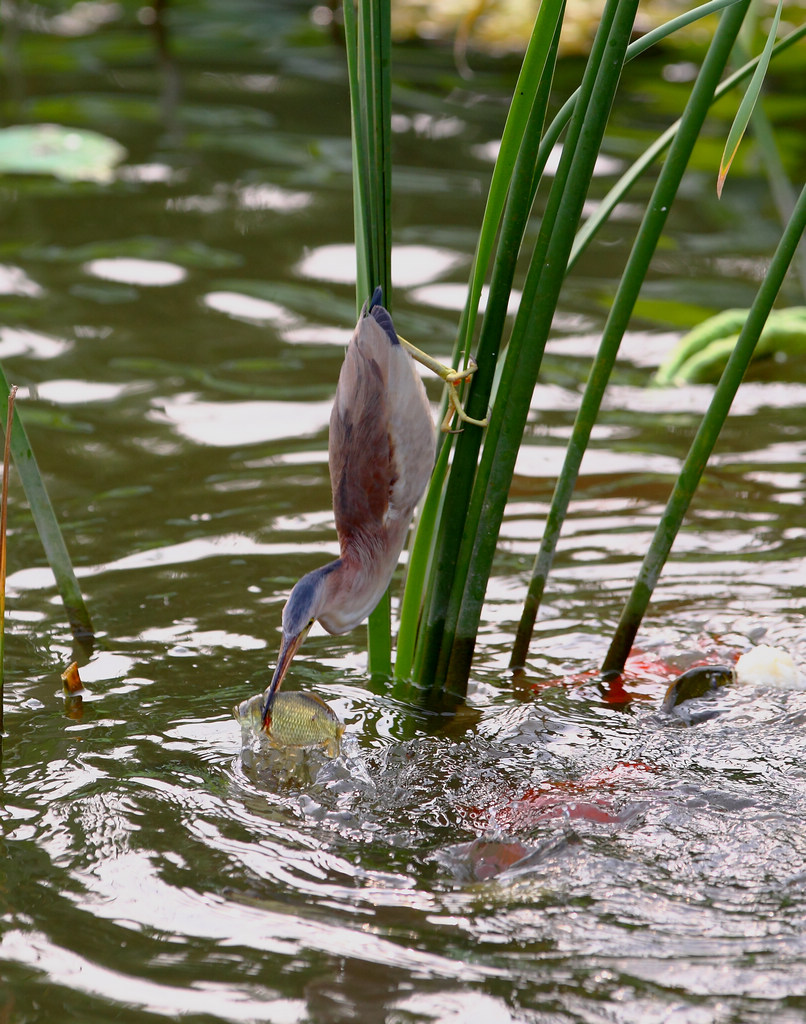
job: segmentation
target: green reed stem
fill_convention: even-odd
[[[806,187],[804,187],[780,241],[705,415],[698,430],[640,569],[602,666],[602,674],[614,674],[622,671],[655,586],[731,406],[737,390],[752,358],[756,344],[784,280],[806,226]]]
[[[419,615],[433,560],[433,545],[435,525],[439,518],[444,496],[443,486],[448,467],[450,449],[447,444],[440,447],[430,485],[421,507],[414,540],[411,549],[400,613],[400,623],[396,646],[395,675],[398,680],[407,680],[412,677],[415,646],[419,621]]]
[[[608,0],[591,52],[557,172],[550,193],[524,287],[522,299],[509,344],[460,547],[459,567],[463,571],[454,581],[434,668],[435,687],[460,696],[464,695],[484,595],[516,459],[553,314],[560,291],[572,239],[579,220],[619,78],[637,5],[636,0]]]
[[[513,94],[493,172],[471,271],[467,299],[459,326],[454,361],[455,366],[461,352],[468,355],[474,333],[482,287],[485,280],[517,165],[523,161],[526,127],[538,122],[541,133],[556,61],[559,33],[563,22],[566,0],[545,0],[539,8]],[[529,162],[534,165],[535,146],[528,153]],[[528,216],[528,208],[523,212]]]
[[[19,414],[15,408],[11,436],[11,453],[26,495],[36,527],[63,603],[74,638],[84,644],[92,642],[94,635],[92,623],[77,580],[53,509],[32,450],[31,445]],[[10,395],[10,389],[4,373],[0,367],[0,388]]]
[[[346,47],[351,106],[354,217],[357,259],[356,307],[358,311],[377,285],[382,286],[386,308],[392,307],[391,280],[391,24],[390,0],[345,0],[344,7]],[[370,674],[391,674],[391,603],[388,590],[368,620],[368,649]]]
[[[539,81],[530,87],[531,108],[526,122],[519,121],[520,147],[508,177],[508,193],[502,219],[500,203],[488,204],[488,213],[501,225],[488,302],[483,320],[478,350],[479,368],[475,374],[467,405],[467,412],[475,418],[484,418],[488,410],[516,263],[530,211],[534,179],[544,168],[536,168],[535,161],[549,99],[561,26],[559,9],[549,48],[542,55]],[[432,645],[420,644],[415,674],[420,679],[430,677],[425,660],[436,653],[434,624],[443,620],[455,573],[462,535],[460,510],[467,509],[472,489],[483,431],[475,426],[466,425],[458,436],[454,459],[445,489],[443,507],[450,512],[441,518],[433,558],[434,572],[425,613]]]
[[[739,0],[708,0],[710,1],[679,16],[645,34],[628,46],[625,56],[625,63],[633,59],[654,45],[688,25],[739,2]],[[547,128],[540,149],[546,148],[546,157],[557,142],[563,130],[570,120],[579,96],[579,88],[565,101]]]
[[[582,461],[619,348],[685,170],[751,1],[742,0],[724,12],[688,101],[635,240],[608,316],[597,355],[593,363],[567,448],[563,466],[556,485],[529,587],[510,662],[511,668],[524,666],[538,610]]]
[[[7,563],[7,530],[8,484],[10,466],[14,403],[17,390],[17,385],[10,387],[8,396],[7,415],[5,430],[5,438],[2,467],[2,490],[0,494],[0,759],[2,755],[2,737],[4,730],[4,696],[5,610]]]
[[[474,428],[466,428],[460,437],[450,477],[451,497],[442,506],[451,509],[451,522],[442,526],[436,545],[439,555],[434,560],[433,524],[430,517],[422,516],[412,555],[413,561],[439,564],[431,594],[425,599],[424,624],[414,675],[426,679],[434,670],[435,646],[439,638],[441,610],[445,608],[453,578],[462,525],[462,510],[468,508],[468,487],[473,478],[482,433]],[[511,273],[522,238],[522,227],[508,220],[513,207],[528,216],[545,163],[575,108],[578,91],[567,102],[547,130],[535,159],[529,151],[529,159],[535,167],[530,189],[518,188],[518,203],[513,203],[514,185],[503,220],[487,309],[478,348],[480,370],[475,376],[467,407],[471,416],[484,417],[495,370],[492,364],[498,355],[511,285]],[[545,68],[538,89],[551,82],[547,69],[553,72],[555,52],[544,58],[538,48],[548,36],[547,29],[554,19],[559,27],[562,10],[542,4],[538,18],[545,18],[545,23],[536,23],[525,62],[516,89],[499,156],[504,172],[496,164],[488,205],[472,270],[468,299],[461,321],[453,361],[458,364],[460,352],[469,350],[485,266],[489,258],[489,242],[497,224],[496,211],[500,211],[501,183],[506,181],[512,164],[513,133],[523,129],[524,89],[536,81],[536,69]],[[691,22],[727,7],[737,0],[712,0],[647,34],[627,48],[627,60]],[[414,625],[406,616],[419,614],[420,608],[408,587],[400,633],[408,643],[415,634]],[[412,661],[408,651],[398,643],[398,676],[411,669]],[[528,125],[537,125],[534,101]],[[514,114],[516,102],[521,104],[518,117]],[[527,149],[522,143],[520,161]]]

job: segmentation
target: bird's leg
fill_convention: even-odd
[[[458,384],[469,381],[478,367],[476,361],[470,356],[470,364],[465,370],[457,370],[446,366],[398,335],[401,344],[414,358],[441,378],[445,383],[448,389],[448,407],[440,428],[442,432],[450,432],[450,425],[454,415],[458,415],[461,422],[483,427],[487,426],[489,421],[487,417],[483,419],[477,419],[470,417],[465,411],[458,396]]]

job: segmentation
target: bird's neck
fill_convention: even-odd
[[[397,564],[406,531],[403,529],[401,539],[390,535],[374,537],[369,534],[352,539],[343,552],[326,578],[327,597],[325,610],[318,618],[321,625],[331,634],[343,634],[353,629],[366,619],[377,605],[388,586],[390,578]]]

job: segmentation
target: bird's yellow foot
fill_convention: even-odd
[[[457,370],[446,366],[398,335],[400,342],[412,356],[442,379],[448,388],[448,406],[440,428],[443,433],[451,432],[451,424],[455,414],[462,423],[484,427],[488,426],[489,418],[477,419],[469,416],[465,411],[458,394],[458,386],[463,383],[468,382],[479,366],[471,355],[469,366],[463,370]]]

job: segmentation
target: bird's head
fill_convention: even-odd
[[[262,714],[264,728],[268,728],[271,721],[271,707],[289,666],[296,652],[304,640],[314,622],[326,607],[327,601],[327,583],[330,572],[340,564],[336,562],[307,574],[299,580],[290,593],[282,614],[282,640],[276,668],[265,701]]]

